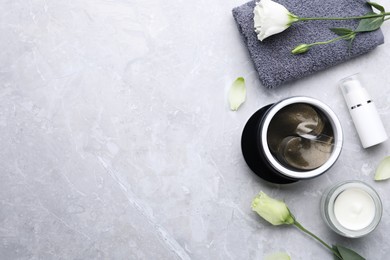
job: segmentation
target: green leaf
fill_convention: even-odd
[[[339,253],[343,260],[365,260],[365,258],[364,258],[354,251],[345,247],[338,245],[333,245],[333,247],[332,248]],[[339,259],[337,256],[333,256],[336,257],[333,259]]]
[[[374,180],[377,181],[385,180],[390,178],[390,156],[387,156],[381,161],[376,170]]]
[[[381,17],[369,18],[365,19],[361,19],[357,28],[355,31],[356,32],[367,32],[374,31],[380,28],[384,21],[384,17],[383,16]],[[371,15],[376,13],[369,13],[366,15]]]
[[[367,4],[368,4],[372,7],[376,9],[382,13],[386,12],[385,11],[384,7],[379,4],[378,4],[374,2],[367,2]]]
[[[346,28],[330,28],[330,30],[340,36],[345,36],[351,34],[352,34],[355,32],[351,30]]]
[[[245,102],[246,98],[246,90],[245,81],[243,77],[238,77],[233,83],[229,91],[229,102],[231,110],[236,111],[241,105],[241,104]]]
[[[340,260],[340,258],[335,254],[338,253],[336,254],[340,255],[340,252],[339,252],[337,247],[334,245],[332,245],[332,248],[335,252],[337,252],[333,254],[333,259],[336,260]]]

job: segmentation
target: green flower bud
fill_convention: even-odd
[[[290,52],[293,54],[301,54],[307,52],[310,48],[311,46],[308,44],[301,44],[297,46]]]
[[[258,213],[260,216],[273,225],[294,224],[295,220],[287,206],[284,202],[271,198],[264,193],[265,192],[261,192],[252,200],[252,210]]]

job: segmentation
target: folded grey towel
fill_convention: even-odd
[[[248,48],[251,57],[258,72],[261,83],[268,88],[272,88],[289,81],[295,80],[335,65],[368,52],[384,42],[384,38],[381,30],[365,33],[358,34],[352,45],[352,47],[349,51],[349,42],[342,40],[330,44],[314,46],[306,54],[296,55],[291,54],[291,50],[296,46],[303,43],[310,43],[329,40],[338,36],[328,29],[338,27],[354,29],[357,27],[358,21],[354,20],[338,21],[315,21],[299,22],[294,24],[289,28],[281,33],[269,37],[262,42],[259,41],[254,30],[253,19],[253,10],[255,6],[255,1],[251,1],[243,5],[233,9],[233,15],[238,25],[239,30]],[[291,12],[300,17],[341,17],[362,15],[372,11],[364,0],[274,0],[283,5]]]

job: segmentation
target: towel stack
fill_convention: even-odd
[[[261,82],[265,87],[272,88],[280,85],[286,82],[295,80],[343,62],[368,52],[384,42],[384,38],[381,30],[365,33],[358,34],[350,50],[348,42],[343,40],[329,44],[316,46],[310,49],[306,54],[296,55],[291,54],[291,50],[296,46],[303,43],[311,43],[321,41],[326,41],[338,36],[328,29],[330,28],[341,27],[354,30],[360,22],[355,20],[335,21],[317,21],[299,22],[294,24],[284,32],[271,36],[260,43],[254,30],[253,19],[253,12],[256,1],[251,1],[243,5],[233,9],[233,15],[237,23],[239,30],[248,49],[257,71]],[[275,2],[282,4],[292,13],[300,17],[341,17],[363,15],[373,10],[367,5],[365,0],[275,0]]]

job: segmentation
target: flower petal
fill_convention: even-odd
[[[374,180],[378,181],[385,180],[390,178],[390,156],[387,156],[381,161],[376,170]]]
[[[290,256],[287,253],[283,252],[276,252],[278,253],[273,253],[265,256],[264,260],[291,260]]]
[[[246,98],[246,90],[245,81],[243,77],[238,77],[233,83],[229,91],[229,102],[231,110],[236,111],[241,105],[241,104],[245,102]]]

